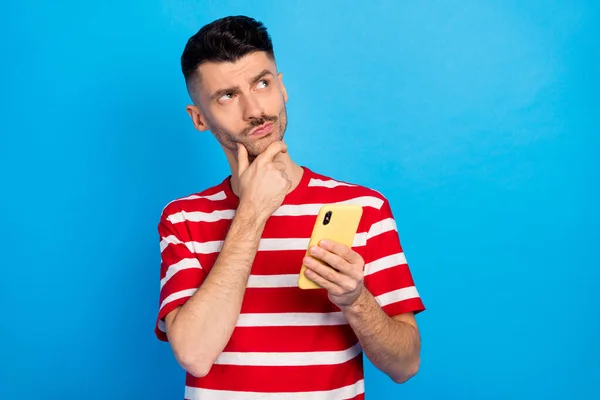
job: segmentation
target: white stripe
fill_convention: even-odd
[[[403,252],[380,258],[372,262],[365,264],[364,271],[364,276],[370,275],[383,270],[407,263],[405,256]]]
[[[197,287],[192,289],[188,289],[176,292],[166,297],[161,304],[159,308],[159,313],[164,307],[164,306],[173,301],[178,300],[185,297],[190,297],[197,291]]]
[[[319,326],[346,325],[347,321],[341,312],[332,312],[328,313],[240,313],[236,326],[241,327],[255,327],[278,326]]]
[[[225,219],[227,220],[232,219],[236,211],[232,209],[226,210],[218,210],[208,213],[196,211],[190,212],[183,211],[169,215],[167,218],[172,224],[179,223],[186,221],[193,222],[214,222]]]
[[[283,251],[306,250],[311,238],[264,238],[260,239],[258,251]],[[210,254],[220,252],[222,248],[224,241],[211,241],[209,242],[178,242],[184,244],[192,253],[201,254]],[[367,232],[360,232],[355,235],[352,247],[360,247],[366,245],[368,234]],[[169,243],[177,244],[175,236],[171,236],[162,240],[161,243],[161,252]],[[169,242],[165,240],[170,238]]]
[[[186,386],[184,395],[186,399],[193,400],[321,400],[344,399],[353,398],[364,393],[364,380],[360,379],[357,383],[333,390],[325,391],[297,392],[290,392],[286,393],[278,392],[253,392],[231,391],[198,388]]]
[[[184,243],[177,238],[177,237],[173,235],[169,235],[161,240],[160,243],[160,249],[161,253],[164,251],[169,244],[180,244]]]
[[[264,238],[260,240],[258,251],[264,251],[306,250],[311,238]],[[199,254],[210,254],[220,252],[224,241],[198,242],[182,242],[174,236],[171,235],[163,239],[160,244],[161,252],[170,244],[179,244],[184,243],[191,252]],[[378,235],[392,230],[396,230],[396,225],[393,219],[389,218],[373,224],[368,232],[360,232],[355,235],[352,247],[358,247],[365,246],[368,240]]]
[[[387,218],[373,224],[370,228],[368,234],[368,240],[374,237],[392,230],[397,231],[396,221],[392,218]]]
[[[288,274],[286,275],[250,275],[247,284],[247,288],[273,288],[294,287],[298,287],[298,280],[299,274]]]
[[[259,250],[264,251],[291,250],[306,250],[308,246],[309,242],[309,238],[272,238],[268,239],[261,239],[259,243]]]
[[[234,209],[218,210],[209,213],[201,212],[189,212],[183,211],[169,215],[167,219],[174,224],[186,221],[193,222],[215,222],[224,219],[232,219],[236,213]],[[272,215],[277,216],[316,216],[321,208],[325,203],[318,204],[284,205],[278,208]],[[357,204],[363,207],[371,207],[380,209],[383,204],[382,200],[373,196],[362,196],[343,201],[328,204]]]
[[[306,250],[309,242],[309,238],[286,238],[282,239],[276,238],[270,238],[266,239],[260,239],[258,251],[271,251],[294,250]],[[199,254],[209,254],[219,252],[221,251],[224,241],[213,241],[209,242],[189,242],[185,244],[194,251],[192,252]]]
[[[360,232],[362,233],[357,233],[354,238],[352,247],[361,247],[366,245],[368,234],[367,232]]]
[[[212,241],[210,242],[189,242],[188,248],[191,247],[192,249],[191,251],[197,254],[210,254],[220,252],[222,248],[224,241]]]
[[[190,200],[201,199],[205,199],[213,201],[217,201],[226,199],[226,195],[224,191],[220,191],[220,192],[210,195],[205,196],[193,195],[178,199],[179,200]]]
[[[170,202],[164,207],[163,208],[163,212],[170,204],[183,200],[205,199],[213,201],[217,201],[227,199],[226,195],[224,191],[223,191],[210,195],[206,196],[192,195],[174,200]]]
[[[400,289],[383,294],[376,297],[375,298],[381,307],[387,306],[387,305],[406,300],[419,297],[419,294],[415,286],[412,286]]]
[[[158,326],[159,330],[165,333],[166,333],[166,327],[165,323],[162,319],[158,321]]]
[[[301,366],[324,365],[334,365],[343,363],[348,361],[360,354],[362,350],[359,343],[347,349],[339,351],[289,352],[222,352],[216,360],[214,364],[225,365],[250,366]]]
[[[310,187],[321,187],[332,188],[340,186],[348,186],[350,187],[357,186],[352,184],[341,182],[334,180],[324,180],[313,178],[311,178],[308,185]]]
[[[363,207],[372,207],[378,209],[382,206],[383,202],[381,199],[371,196],[364,196],[343,201],[331,203],[306,204],[298,205],[284,205],[278,208],[272,215],[275,216],[308,216],[317,215],[321,207],[327,204],[357,204]]]
[[[202,268],[198,260],[194,258],[186,258],[181,260],[176,263],[169,266],[167,272],[165,276],[161,281],[161,290],[166,283],[166,282],[174,276],[178,272],[185,269],[189,269],[193,268],[202,269]]]

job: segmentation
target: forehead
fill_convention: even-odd
[[[201,65],[198,70],[199,74],[201,88],[204,93],[211,93],[217,90],[235,86],[249,85],[249,81],[262,71],[266,69],[270,71],[275,75],[276,73],[276,67],[274,61],[264,52],[255,52],[247,55],[234,62],[208,62]]]

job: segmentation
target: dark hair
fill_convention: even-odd
[[[214,21],[204,26],[188,40],[181,58],[181,66],[186,82],[193,78],[199,66],[205,62],[234,62],[246,55],[258,51],[265,51],[274,61],[274,55],[272,41],[264,25],[252,18],[244,16],[229,16]]]

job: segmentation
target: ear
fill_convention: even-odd
[[[278,75],[278,79],[279,83],[284,99],[284,100],[287,104],[288,98],[288,96],[287,91],[284,85],[282,79],[282,75],[284,75],[280,72]]]
[[[199,131],[205,131],[209,129],[205,121],[205,119],[199,107],[195,105],[187,105],[186,110],[190,116],[195,127]]]

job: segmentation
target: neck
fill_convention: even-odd
[[[276,161],[283,162],[286,166],[285,172],[292,182],[292,184],[288,193],[294,190],[299,184],[302,178],[303,172],[302,167],[295,163],[291,158],[289,152],[278,154],[275,158]],[[230,154],[226,150],[226,154],[231,171],[231,186],[234,194],[239,197],[239,179],[238,172],[237,155]]]

